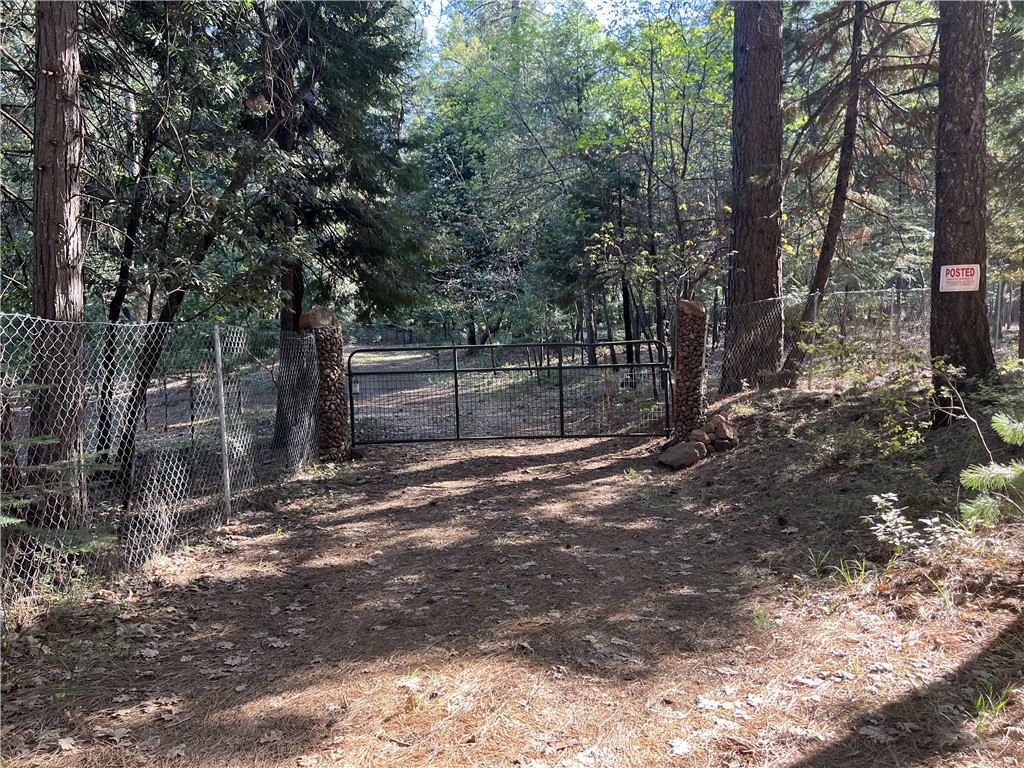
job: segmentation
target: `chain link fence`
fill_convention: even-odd
[[[231,503],[256,484],[304,465],[316,452],[317,363],[314,336],[198,324],[60,323],[22,315],[2,314],[0,320],[0,585],[4,607],[21,597],[66,593],[85,578],[140,566],[197,531],[215,526],[225,520]]]
[[[712,311],[708,333],[708,400],[745,388],[778,382],[789,374],[796,383],[803,386],[842,385],[869,373],[894,370],[914,359],[928,359],[931,297],[929,289],[890,289],[878,291],[844,291],[825,295],[816,307],[813,333],[806,333],[806,295],[795,295]],[[1019,298],[1012,295],[989,294],[991,339],[998,360],[1015,353],[1020,324]],[[788,360],[793,367],[791,374],[779,373]]]

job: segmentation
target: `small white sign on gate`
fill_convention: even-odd
[[[975,291],[979,290],[980,286],[981,268],[980,264],[962,264],[958,265],[946,265],[941,267],[940,281],[939,292],[952,292]]]

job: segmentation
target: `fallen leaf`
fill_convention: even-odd
[[[858,732],[862,735],[866,736],[871,741],[881,744],[891,743],[896,739],[879,726],[867,725],[860,728]]]
[[[810,687],[816,687],[821,685],[823,681],[817,678],[813,678],[798,676],[794,678],[793,682]]]
[[[119,745],[122,740],[130,735],[130,730],[126,728],[109,728],[97,726],[93,730],[94,737],[99,738],[109,738]]]
[[[691,753],[695,747],[688,742],[681,739],[673,739],[668,742],[671,750],[670,754],[673,756],[683,756]]]
[[[62,751],[77,751],[77,745],[72,737],[66,737],[58,739],[57,744]]]

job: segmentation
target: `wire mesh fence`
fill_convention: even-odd
[[[807,295],[795,295],[713,311],[708,329],[708,397],[712,400],[739,389],[778,382],[790,374],[795,384],[805,386],[842,385],[871,373],[897,370],[914,359],[925,360],[929,354],[931,293],[929,289],[889,289],[878,291],[843,291],[825,295],[814,307],[813,324],[807,326]],[[1019,295],[1013,302],[1010,296],[991,295],[989,299],[991,336],[997,359],[1014,354],[1020,326]],[[794,366],[791,373],[782,370],[787,361]]]
[[[415,329],[393,325],[355,325],[344,333],[346,346],[363,348],[374,347],[421,346],[427,343],[422,334]]]
[[[0,314],[0,586],[4,605],[24,596],[66,592],[82,579],[142,565],[194,531],[223,522],[227,503],[276,471],[295,469],[312,458],[316,444],[316,354],[313,336],[196,324],[60,323],[22,315]]]

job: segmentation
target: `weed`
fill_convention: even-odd
[[[831,554],[831,549],[825,550],[824,552],[816,551],[812,548],[808,548],[808,558],[810,562],[811,573],[816,578],[822,578],[826,572]]]
[[[836,565],[832,566],[832,570],[835,578],[848,586],[863,582],[867,575],[868,568],[867,559],[862,556],[859,560],[847,559],[842,560]]]
[[[732,405],[730,412],[730,416],[733,418],[738,418],[754,416],[758,414],[758,410],[751,402],[740,402]]]
[[[323,483],[328,481],[332,481],[340,483],[344,485],[352,485],[358,483],[358,478],[354,468],[349,464],[339,464],[329,462],[325,463],[318,463],[310,468],[310,476],[315,481]]]
[[[924,576],[933,586],[948,608],[954,608],[954,603],[948,590],[944,588],[935,580],[925,572]]]
[[[889,548],[891,556],[890,565],[905,555],[926,555],[942,551],[961,538],[965,532],[963,526],[943,519],[937,516],[920,520],[920,527],[905,516],[906,507],[897,507],[898,498],[894,492],[870,496],[876,507],[876,513],[862,517],[877,540]]]
[[[763,608],[759,608],[754,612],[753,617],[754,626],[760,633],[768,630],[771,624],[771,621],[767,609]]]
[[[997,691],[990,681],[983,690],[979,692],[974,702],[974,710],[977,723],[976,727],[978,735],[981,736],[986,727],[999,716],[1001,712],[1010,702],[1012,685],[1008,683],[1001,689]]]

